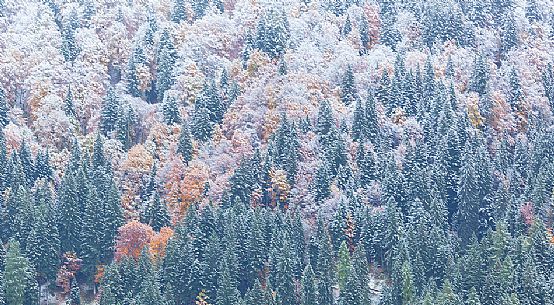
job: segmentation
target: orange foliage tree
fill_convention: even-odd
[[[190,205],[201,200],[203,193],[205,184],[209,178],[209,171],[207,165],[200,161],[194,161],[190,163],[188,167],[185,167],[180,158],[174,157],[167,163],[163,172],[163,176],[165,197],[172,219],[173,223],[178,222],[185,214]]]
[[[115,253],[115,260],[118,261],[125,257],[130,256],[136,259],[139,257],[143,247],[149,244],[155,234],[153,229],[149,225],[141,223],[135,220],[133,220],[119,228],[116,240]]]
[[[174,231],[170,228],[166,227],[161,228],[159,233],[154,236],[151,240],[149,244],[149,248],[153,259],[157,261],[165,256],[166,247],[169,240],[173,235]]]

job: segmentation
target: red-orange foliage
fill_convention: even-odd
[[[535,216],[534,218],[533,206],[531,202],[529,202],[521,206],[520,211],[524,221],[529,227],[534,221]]]
[[[65,252],[62,257],[63,262],[57,274],[56,281],[56,285],[62,288],[64,294],[69,293],[70,289],[70,284],[72,279],[75,278],[76,273],[80,270],[82,264],[82,260],[78,258],[74,252]]]
[[[155,234],[153,229],[149,225],[141,223],[135,220],[133,220],[119,228],[116,241],[115,260],[117,261],[126,256],[130,256],[136,259],[139,257],[142,250],[147,244],[149,244]]]
[[[167,244],[169,240],[173,235],[174,231],[170,228],[166,227],[161,228],[159,233],[154,236],[151,240],[149,244],[150,252],[154,260],[158,260],[164,257]]]

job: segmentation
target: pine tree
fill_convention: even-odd
[[[476,287],[472,287],[468,294],[466,305],[481,305],[481,303],[479,299],[479,297],[475,288]]]
[[[195,20],[200,19],[204,16],[209,5],[209,4],[208,0],[192,0],[191,3],[194,14],[194,18]]]
[[[156,79],[157,101],[164,101],[165,92],[171,88],[174,82],[174,76],[173,69],[175,64],[176,58],[175,52],[172,39],[168,31],[166,29],[161,36],[159,49],[157,55]]]
[[[315,305],[319,304],[318,301],[319,296],[318,295],[318,289],[317,284],[314,273],[310,264],[308,263],[306,266],[302,277],[301,284],[302,291],[301,292],[301,305]]]
[[[340,289],[345,289],[347,282],[348,278],[352,272],[352,266],[351,262],[350,255],[346,242],[343,240],[340,246],[338,254],[338,260],[337,267],[338,281]]]
[[[210,120],[210,111],[203,107],[195,109],[192,120],[192,133],[195,138],[201,142],[205,142],[211,138],[213,130],[213,126]]]
[[[170,125],[177,124],[181,122],[181,119],[176,99],[173,97],[166,96],[164,99],[162,106],[162,111],[165,124]]]
[[[0,89],[0,129],[8,125],[9,121],[8,114],[9,106],[8,108],[7,98],[3,89],[1,87]]]
[[[286,62],[284,58],[284,56],[281,56],[279,60],[278,67],[278,71],[281,76],[287,75],[287,67]]]
[[[367,124],[366,121],[366,115],[365,110],[360,99],[359,98],[356,102],[356,107],[354,111],[353,121],[352,126],[352,139],[355,141],[359,141],[364,139]]]
[[[341,32],[344,37],[348,36],[351,33],[352,29],[352,25],[350,20],[349,15],[348,15],[342,28],[342,30]]]
[[[110,87],[107,92],[107,94],[104,99],[104,102],[102,108],[100,123],[100,129],[104,135],[107,135],[114,130],[115,130],[118,119],[120,108],[120,104],[119,97],[117,96],[114,88]]]
[[[233,276],[230,272],[228,265],[228,263],[224,260],[221,265],[220,270],[220,276],[218,280],[217,300],[217,304],[224,305],[234,305],[240,303],[240,293],[231,278]]]
[[[353,72],[352,67],[349,65],[343,78],[341,84],[341,100],[345,105],[349,105],[354,102],[358,100],[358,95],[355,83],[355,80]]]
[[[479,55],[476,59],[472,76],[469,86],[469,90],[477,93],[482,96],[485,95],[488,88],[487,86],[488,80],[488,69],[486,65],[486,60],[483,55]]]
[[[173,6],[172,21],[176,23],[180,23],[185,20],[187,19],[186,9],[184,0],[175,0]]]
[[[501,35],[501,46],[500,51],[505,57],[509,51],[518,45],[518,41],[517,30],[516,26],[515,21],[511,14],[506,17],[502,28]]]
[[[139,97],[142,95],[140,89],[140,85],[137,73],[137,65],[136,61],[135,56],[130,56],[127,67],[127,73],[126,77],[127,81],[127,93],[131,94],[134,97]]]
[[[315,175],[314,188],[314,199],[317,203],[327,198],[331,195],[330,187],[331,181],[330,183],[330,178],[328,166],[324,160],[323,160]]]
[[[458,233],[461,239],[463,245],[467,245],[472,235],[475,234],[478,227],[478,217],[480,201],[478,176],[475,168],[476,164],[471,154],[471,148],[469,144],[466,144],[464,151],[460,176],[458,193],[459,201],[459,207],[457,215]]]
[[[77,57],[80,51],[80,50],[75,40],[75,29],[68,24],[63,27],[62,34],[62,48],[61,52],[67,62],[73,62]]]
[[[80,290],[76,280],[72,280],[71,283],[71,287],[69,301],[69,305],[80,305],[81,303]]]
[[[267,54],[273,59],[282,57],[288,47],[288,41],[290,37],[290,31],[287,17],[284,11],[271,8],[265,12],[259,20],[257,27],[256,40],[256,44],[258,49]]]
[[[513,110],[520,110],[522,106],[523,98],[523,94],[519,78],[517,74],[515,69],[512,69],[511,71],[509,80],[510,84],[510,90],[508,96],[508,101]]]
[[[361,54],[366,54],[368,49],[370,48],[372,42],[370,37],[369,30],[369,26],[368,22],[366,18],[362,18],[360,25],[359,34],[360,32],[360,43],[362,48],[361,50]]]
[[[8,249],[6,257],[3,288],[5,293],[5,299],[7,304],[14,305],[29,305],[38,303],[38,287],[34,278],[34,273],[27,258],[25,258],[21,252],[19,245],[19,242],[12,240],[8,243]]]
[[[192,136],[187,122],[184,122],[182,125],[177,147],[177,151],[181,156],[185,164],[191,161],[193,156],[193,149]]]
[[[155,230],[159,232],[162,227],[169,227],[171,223],[170,216],[166,206],[165,202],[161,202],[160,196],[159,196],[158,192],[155,192],[152,199],[150,203],[151,213],[150,211],[151,218],[149,221],[150,226]]]

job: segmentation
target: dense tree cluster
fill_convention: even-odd
[[[0,66],[0,305],[75,304],[124,305],[247,305],[380,305],[433,304],[552,305],[554,298],[554,74],[551,57],[554,23],[551,5],[529,1],[313,0],[287,1],[281,5],[266,1],[233,0],[149,1],[23,1],[19,3],[0,0],[0,41],[5,49]]]

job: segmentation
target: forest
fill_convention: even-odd
[[[554,0],[0,0],[0,305],[550,305],[554,303]]]

